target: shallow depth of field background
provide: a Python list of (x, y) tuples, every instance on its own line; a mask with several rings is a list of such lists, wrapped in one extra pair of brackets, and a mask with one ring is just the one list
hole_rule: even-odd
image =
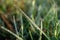
[(0, 0), (0, 40), (60, 40), (60, 0)]

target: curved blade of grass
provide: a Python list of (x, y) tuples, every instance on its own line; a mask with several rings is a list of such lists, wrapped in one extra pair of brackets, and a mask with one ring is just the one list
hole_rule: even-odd
[(21, 24), (21, 28), (22, 32), (21, 30), (22, 36), (23, 38), (23, 21), (22, 14), (20, 14)]
[[(43, 28), (43, 21), (41, 19), (41, 31)], [(39, 40), (42, 40), (42, 32), (40, 32), (40, 36)]]
[(31, 40), (33, 40), (32, 34), (30, 30), (29, 31), (29, 35), (30, 33)]
[(17, 35), (6, 28), (2, 26), (0, 28), (8, 32), (20, 40), (24, 40), (22, 38)]
[(17, 29), (17, 25), (15, 20), (15, 16), (13, 16), (13, 20), (15, 29), (17, 35), (19, 36), (18, 30)]

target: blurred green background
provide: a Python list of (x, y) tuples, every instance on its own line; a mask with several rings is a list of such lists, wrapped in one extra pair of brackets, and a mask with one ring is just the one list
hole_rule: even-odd
[(0, 0), (0, 39), (3, 40), (60, 40), (60, 0)]

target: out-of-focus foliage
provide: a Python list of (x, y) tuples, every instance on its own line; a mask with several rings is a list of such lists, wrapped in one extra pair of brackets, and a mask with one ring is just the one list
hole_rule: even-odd
[[(3, 36), (4, 40), (8, 39), (6, 40), (10, 39), (11, 40), (15, 40), (19, 39), (20, 36), (23, 40), (60, 40), (60, 24), (59, 26), (60, 22), (60, 0), (0, 0), (0, 26), (3, 26), (11, 31), (11, 30), (10, 30), (8, 25), (10, 25), (10, 28), (12, 24), (13, 29), (12, 27), (13, 31), (11, 32), (14, 32), (12, 33), (5, 32), (7, 30), (2, 30), (2, 28), (0, 28), (0, 34), (2, 38)], [(15, 34), (12, 34), (14, 33), (18, 36), (16, 39), (16, 36), (12, 36)], [(7, 24), (5, 20), (6, 19), (8, 23)], [(1, 17), (2, 16), (4, 17)], [(4, 18), (5, 16), (5, 19)]]

